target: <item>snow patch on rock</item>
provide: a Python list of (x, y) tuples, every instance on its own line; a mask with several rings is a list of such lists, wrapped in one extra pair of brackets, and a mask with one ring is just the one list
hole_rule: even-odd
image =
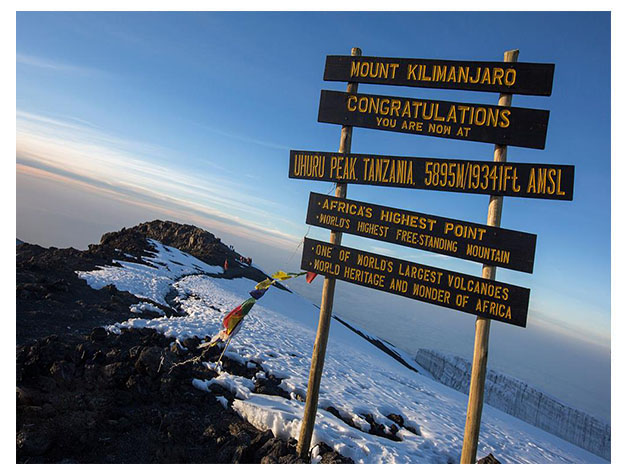
[[(460, 456), (468, 397), (426, 376), (414, 372), (343, 325), (332, 319), (312, 446), (321, 441), (358, 463), (456, 463)], [(281, 385), (292, 398), (254, 393), (254, 382), (250, 379), (222, 372), (210, 381), (193, 380), (195, 388), (206, 390), (217, 384), (230, 391), (235, 397), (231, 407), (257, 428), (267, 430), (282, 438), (298, 438), (304, 405), (301, 399), (306, 392), (309, 369), (319, 312), (317, 308), (300, 296), (271, 287), (245, 318), (242, 329), (229, 345), (227, 357), (240, 361), (253, 361), (259, 364), (265, 374), (282, 380)], [(195, 336), (203, 338), (217, 333), (226, 314), (246, 299), (256, 282), (245, 278), (225, 279), (204, 275), (186, 275), (182, 270), (176, 283), (170, 275), (169, 290), (175, 289), (177, 306), (186, 315), (151, 319), (131, 319), (115, 326), (116, 329), (140, 327), (153, 328), (180, 341)], [(481, 437), (477, 457), (493, 453), (501, 461), (507, 463), (605, 463), (602, 458), (490, 406), (483, 410)], [(404, 427), (398, 430), (399, 441), (367, 433), (366, 416), (389, 433), (392, 426), (391, 414), (403, 415)], [(166, 274), (162, 266), (143, 266), (142, 273), (133, 273), (135, 291), (145, 293), (151, 281)], [(106, 273), (91, 275), (102, 286), (127, 279), (128, 267), (108, 268)], [(343, 418), (337, 417), (324, 409), (333, 406)], [(164, 253), (160, 251), (158, 260), (165, 263)], [(342, 418), (357, 426), (348, 425)]]
[(147, 239), (148, 243), (154, 247), (155, 251), (146, 251), (154, 256), (142, 257), (147, 264), (113, 260), (121, 267), (113, 266), (102, 266), (98, 269), (93, 271), (77, 271), (78, 276), (86, 281), (90, 287), (98, 290), (112, 283), (119, 291), (127, 291), (141, 298), (147, 299), (168, 307), (165, 297), (176, 280), (185, 275), (201, 273), (213, 274), (222, 273), (223, 269), (219, 266), (211, 266), (196, 258), (175, 248), (166, 246), (155, 240)]

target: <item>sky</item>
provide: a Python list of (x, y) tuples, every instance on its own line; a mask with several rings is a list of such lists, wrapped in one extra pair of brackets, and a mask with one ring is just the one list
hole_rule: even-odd
[[(16, 184), (17, 238), (47, 246), (86, 248), (105, 232), (153, 219), (169, 219), (198, 225), (218, 235), (270, 272), (279, 268), (298, 270), (303, 235), (326, 241), (329, 232), (304, 224), (309, 192), (330, 193), (333, 184), (288, 179), (289, 149), (336, 151), (339, 144), (340, 126), (316, 122), (320, 89), (345, 90), (345, 84), (322, 81), (326, 54), (348, 54), (355, 45), (369, 56), (499, 61), (506, 49), (520, 49), (519, 61), (556, 63), (551, 97), (514, 96), (512, 106), (551, 110), (545, 150), (508, 147), (508, 161), (576, 165), (573, 202), (505, 197), (502, 227), (538, 234), (534, 274), (498, 269), (497, 280), (532, 289), (527, 329), (496, 323), (492, 325), (490, 365), (550, 389), (561, 398), (609, 419), (610, 381), (610, 13), (371, 12), (239, 13), (16, 13)], [(474, 317), (468, 315), (340, 282), (334, 310), (410, 352), (424, 345), (472, 357)], [(488, 196), (350, 185), (348, 198), (480, 223), (486, 220)], [(492, 161), (493, 145), (354, 128), (352, 152)], [(347, 235), (344, 245), (480, 276), (480, 264)], [(495, 104), (499, 97), (494, 93), (361, 85), (358, 92), (477, 103)], [(310, 286), (294, 282), (293, 287), (313, 301), (319, 300), (320, 283)], [(393, 324), (380, 318), (387, 313), (394, 316)], [(562, 382), (563, 374), (578, 375)]]

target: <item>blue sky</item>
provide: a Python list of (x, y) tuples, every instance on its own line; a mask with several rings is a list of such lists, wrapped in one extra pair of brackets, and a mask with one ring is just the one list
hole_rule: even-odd
[[(502, 60), (504, 49), (520, 49), (519, 61), (556, 63), (553, 93), (550, 97), (514, 96), (513, 105), (551, 110), (545, 151), (509, 147), (508, 161), (576, 165), (574, 202), (505, 198), (502, 227), (538, 234), (534, 275), (499, 269), (497, 279), (531, 288), (530, 323), (604, 349), (609, 354), (610, 324), (610, 13), (285, 13), (17, 13), (17, 236), (46, 245), (85, 247), (105, 231), (159, 217), (194, 223), (227, 237), (266, 267), (298, 266), (298, 242), (308, 230), (304, 222), (309, 191), (328, 192), (331, 184), (287, 179), (288, 149), (337, 150), (340, 126), (316, 123), (320, 89), (343, 90), (346, 85), (322, 81), (326, 54), (349, 54), (353, 45), (362, 48), (364, 55), (469, 60)], [(482, 223), (486, 220), (488, 196), (350, 185), (349, 198)], [(492, 160), (492, 145), (363, 129), (354, 129), (353, 152), (415, 156)], [(480, 265), (346, 235), (344, 244), (446, 268), (479, 275)], [(360, 85), (360, 92), (496, 104), (497, 94), (487, 93)], [(447, 310), (441, 328), (456, 325), (457, 317)], [(328, 239), (327, 230), (309, 229), (309, 237)], [(422, 312), (432, 311), (432, 306), (417, 304)]]

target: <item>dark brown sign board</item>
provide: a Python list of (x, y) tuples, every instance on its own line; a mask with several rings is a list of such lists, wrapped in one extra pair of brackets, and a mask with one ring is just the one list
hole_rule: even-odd
[(559, 165), (480, 161), (359, 154), (347, 154), (328, 152), (290, 150), (289, 177), (297, 179), (384, 186), (481, 194), (571, 201), (573, 197), (574, 177), (574, 165)]
[(549, 116), (549, 110), (544, 110), (469, 103), (462, 103), (380, 95), (350, 93), (321, 90), (318, 121), (343, 125), (469, 141), (474, 141), (539, 149), (544, 149)]
[(314, 193), (310, 193), (306, 223), (312, 225), (360, 236), (482, 263), (530, 273), (533, 271), (536, 241), (537, 236), (532, 234), (394, 208)]
[(420, 264), (311, 239), (305, 237), (304, 242), (301, 269), (344, 281), (425, 302), (500, 321), (518, 326), (525, 327), (529, 302), (530, 289)]
[(374, 57), (358, 57), (329, 55), (326, 59), (324, 80), (402, 86), (496, 92), (514, 94), (551, 96), (552, 87), (555, 65), (546, 63), (490, 62)]

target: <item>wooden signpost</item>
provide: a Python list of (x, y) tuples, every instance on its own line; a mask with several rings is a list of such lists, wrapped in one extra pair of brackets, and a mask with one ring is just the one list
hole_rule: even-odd
[[(512, 107), (512, 94), (551, 95), (554, 64), (518, 63), (518, 50), (506, 51), (503, 62), (486, 62), (368, 57), (362, 57), (359, 48), (353, 48), (350, 56), (327, 56), (324, 80), (349, 82), (346, 92), (321, 91), (318, 121), (342, 125), (339, 153), (290, 150), (289, 178), (336, 182), (335, 197), (311, 192), (306, 223), (331, 230), (330, 243), (304, 238), (301, 269), (324, 275), (319, 324), (314, 347), (298, 447), (298, 456), (307, 457), (313, 432), (330, 323), (336, 279), (476, 315), (474, 352), (461, 463), (475, 463), (480, 427), (488, 352), (490, 321), (496, 320), (522, 327), (526, 326), (530, 289), (495, 281), (497, 266), (532, 273), (534, 265), (536, 235), (500, 228), (503, 196), (569, 201), (573, 199), (574, 166), (506, 162), (507, 145), (539, 149), (545, 148), (549, 111)], [(346, 199), (347, 183), (481, 194), (490, 195), (487, 225)], [(469, 160), (394, 156), (351, 153), (352, 126), (494, 144), (494, 162)], [(482, 263), (482, 277), (477, 277), (352, 248), (341, 246), (342, 232)], [(499, 92), (498, 105), (491, 105), (357, 93), (357, 83)]]
[(332, 81), (349, 81), (361, 83), (431, 88), (468, 90), (536, 95), (547, 96), (551, 95), (555, 64), (535, 63), (488, 62), (421, 59), (337, 56), (327, 56), (323, 80)]
[(472, 261), (490, 264), (515, 270), (532, 273), (535, 253), (536, 235), (447, 218), (373, 204), (311, 193), (306, 220), (307, 224), (396, 244), (446, 255)]
[(355, 249), (305, 238), (301, 265), (302, 269), (348, 282), (425, 302), (500, 321), (522, 327), (526, 326), (530, 290), (510, 284), (506, 284), (473, 276)]
[(484, 161), (407, 157), (291, 150), (290, 155), (289, 177), (299, 179), (433, 190), (480, 194), (572, 201), (574, 178), (574, 167), (570, 165), (560, 165), (517, 163), (507, 163)]
[[(475, 336), (467, 412), (460, 464), (471, 464), (476, 462), (476, 455), (478, 443), (483, 403), (485, 380), (487, 369), (490, 324), (490, 320), (482, 316), (477, 316), (475, 327)], [(487, 223), (491, 226), (500, 226), (503, 202), (503, 196), (491, 196), (489, 201)], [(494, 162), (505, 162), (507, 158), (507, 149), (506, 145), (496, 144), (494, 148)], [(496, 266), (483, 265), (482, 277), (491, 280), (496, 279)], [(504, 52), (504, 62), (517, 62), (519, 54), (518, 50)], [(498, 104), (506, 106), (511, 105), (512, 99), (511, 94), (500, 94)]]
[[(298, 455), (304, 459), (308, 455), (315, 422), (319, 392), (319, 387), (323, 369), (331, 318), (335, 286), (335, 278), (326, 276), (323, 285), (318, 327), (312, 357), (312, 361), (309, 375), (306, 400), (297, 449)], [(352, 126), (343, 126), (341, 131), (339, 153), (350, 153), (352, 140)], [(335, 196), (342, 198), (346, 198), (347, 184), (343, 183), (336, 183)], [(341, 245), (342, 232), (330, 231), (330, 244)], [(357, 93), (358, 84), (354, 83), (348, 83), (347, 88), (347, 93)], [(361, 56), (361, 49), (352, 47), (351, 56)]]
[(549, 111), (543, 110), (496, 106), (468, 103), (461, 103), (401, 97), (337, 92), (338, 91), (321, 91), (318, 121), (367, 128), (461, 140), (494, 143), (540, 149), (544, 149), (549, 116)]

